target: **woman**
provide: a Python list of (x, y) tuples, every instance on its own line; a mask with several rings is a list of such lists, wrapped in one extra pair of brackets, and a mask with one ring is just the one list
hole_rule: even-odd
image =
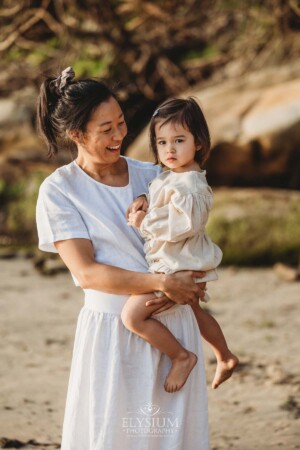
[[(38, 120), (39, 128), (47, 143), (50, 157), (59, 150), (60, 142), (67, 136), (77, 146), (78, 156), (73, 162), (56, 170), (41, 184), (37, 206), (37, 221), (40, 249), (59, 253), (69, 269), (75, 281), (85, 291), (85, 302), (78, 319), (63, 427), (62, 450), (205, 450), (209, 449), (208, 436), (206, 387), (202, 348), (196, 321), (189, 306), (205, 296), (202, 285), (194, 284), (193, 278), (204, 276), (202, 272), (180, 272), (172, 275), (150, 274), (143, 254), (143, 243), (138, 233), (127, 225), (125, 214), (129, 204), (147, 189), (148, 184), (160, 171), (159, 167), (120, 156), (121, 145), (127, 131), (122, 110), (114, 95), (103, 83), (93, 80), (74, 81), (74, 72), (69, 67), (57, 78), (49, 78), (42, 84), (38, 104)], [(182, 344), (198, 355), (198, 364), (183, 389), (175, 394), (165, 393), (163, 384), (170, 367), (168, 358), (122, 326), (120, 314), (129, 294), (149, 293), (162, 290), (166, 296), (154, 300), (158, 308), (154, 317), (167, 326)], [(142, 199), (135, 207), (143, 206)]]

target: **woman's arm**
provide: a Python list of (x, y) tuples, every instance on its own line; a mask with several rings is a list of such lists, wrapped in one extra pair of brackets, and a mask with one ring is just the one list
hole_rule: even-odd
[(204, 297), (204, 292), (201, 287), (194, 283), (193, 278), (205, 276), (205, 272), (196, 272), (188, 271), (170, 275), (145, 273), (131, 271), (99, 263), (95, 261), (93, 247), (89, 239), (75, 239), (58, 241), (54, 244), (64, 262), (71, 272), (77, 279), (82, 288), (100, 290), (108, 293), (121, 294), (136, 294), (149, 293), (155, 291), (162, 291), (172, 300), (176, 303), (183, 304), (190, 304), (198, 302), (198, 299)]

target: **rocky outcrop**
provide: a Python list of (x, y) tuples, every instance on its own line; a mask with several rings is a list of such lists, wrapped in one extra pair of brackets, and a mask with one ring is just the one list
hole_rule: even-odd
[(266, 265), (281, 262), (289, 263), (295, 266), (299, 265), (300, 249), (300, 236), (299, 232), (300, 214), (300, 191), (273, 189), (257, 189), (215, 188), (214, 193), (214, 205), (210, 215), (207, 230), (212, 239), (223, 249), (223, 264), (250, 265)]
[[(271, 68), (206, 88), (198, 88), (188, 91), (184, 95), (192, 95), (198, 98), (206, 116), (210, 128), (212, 139), (212, 153), (206, 165), (209, 181), (214, 185), (241, 186), (264, 186), (294, 188), (300, 188), (300, 92), (299, 64), (292, 67)], [(148, 160), (151, 156), (148, 149), (148, 139), (147, 130), (145, 130), (129, 148), (127, 154), (137, 159)]]
[(30, 88), (15, 92), (13, 96), (0, 99), (0, 179), (7, 183), (12, 183), (36, 170), (50, 171), (59, 165), (63, 164), (70, 161), (70, 156), (67, 152), (63, 152), (49, 164), (44, 143), (37, 134), (36, 129), (35, 119), (37, 92), (34, 88)]
[(41, 142), (37, 136), (35, 130), (34, 123), (35, 103), (37, 95), (34, 89), (30, 88), (21, 92), (16, 92), (12, 97), (0, 99), (0, 165), (4, 162), (9, 162), (9, 160), (23, 160), (41, 159), (43, 155), (41, 152)]
[[(246, 266), (259, 265), (270, 265), (280, 262), (297, 266), (300, 255), (300, 236), (299, 232), (300, 212), (300, 191), (272, 189), (260, 189), (214, 188), (214, 206), (210, 214), (207, 230), (209, 235), (221, 248), (223, 252), (222, 265), (242, 265)], [(41, 180), (37, 178), (24, 187), (24, 195), (16, 201), (11, 202), (5, 213), (6, 221), (2, 224), (0, 223), (0, 245), (13, 246), (23, 245), (36, 247), (37, 240), (35, 220), (35, 212), (36, 196)], [(58, 262), (53, 261), (46, 263), (47, 257), (38, 253), (36, 257), (36, 267), (44, 273), (51, 274), (64, 269)], [(9, 258), (15, 255), (7, 250), (0, 254), (0, 258)]]

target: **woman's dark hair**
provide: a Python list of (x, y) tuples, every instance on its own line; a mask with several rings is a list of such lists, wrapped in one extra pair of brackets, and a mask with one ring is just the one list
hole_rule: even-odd
[(155, 159), (157, 165), (159, 162), (158, 153), (156, 143), (155, 127), (158, 122), (161, 122), (161, 127), (167, 123), (181, 124), (185, 128), (189, 130), (194, 137), (195, 143), (197, 145), (201, 145), (201, 149), (195, 153), (195, 160), (200, 166), (208, 159), (211, 144), (209, 131), (207, 123), (203, 113), (199, 105), (191, 96), (186, 99), (175, 99), (173, 98), (165, 101), (155, 111), (150, 122), (150, 147)]
[[(48, 157), (50, 158), (57, 153), (62, 142), (66, 143), (66, 130), (77, 130), (85, 132), (87, 124), (93, 112), (98, 105), (112, 97), (117, 98), (112, 90), (102, 81), (90, 79), (85, 79), (73, 81), (75, 74), (71, 68), (67, 68), (59, 77), (49, 77), (42, 83), (38, 99), (37, 112), (37, 124), (38, 130), (47, 143), (48, 153)], [(74, 144), (72, 143), (74, 150)]]

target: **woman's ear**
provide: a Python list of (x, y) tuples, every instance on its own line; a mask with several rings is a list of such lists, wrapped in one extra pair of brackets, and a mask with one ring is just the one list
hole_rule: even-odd
[(202, 148), (201, 144), (200, 144), (196, 146), (196, 151), (200, 151)]
[(67, 130), (66, 133), (69, 138), (74, 142), (77, 144), (81, 144), (83, 140), (82, 132), (79, 130)]

